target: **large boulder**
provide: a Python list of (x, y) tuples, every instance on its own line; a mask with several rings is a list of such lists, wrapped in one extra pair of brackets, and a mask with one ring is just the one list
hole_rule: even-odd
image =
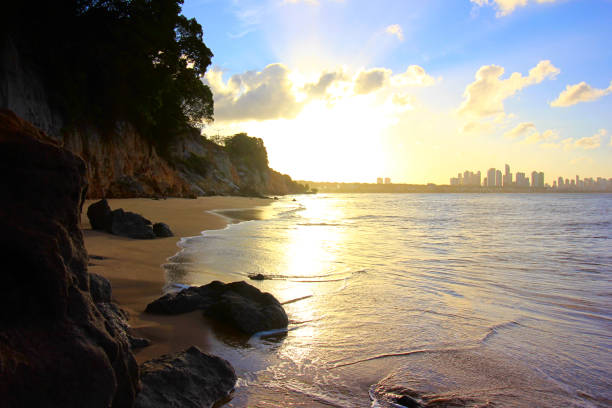
[(8, 110), (0, 110), (0, 231), (0, 258), (13, 261), (13, 266), (3, 268), (0, 289), (0, 398), (2, 407), (86, 407), (99, 408), (132, 406), (138, 386), (138, 368), (127, 341), (112, 331), (106, 319), (93, 302), (90, 292), (90, 279), (87, 270), (88, 259), (79, 225), (80, 216), (87, 188), (85, 164), (80, 158), (58, 146), (43, 133)]
[(161, 357), (144, 363), (140, 366), (142, 385), (142, 390), (137, 397), (135, 408), (179, 407), (184, 408), (193, 408), (210, 407), (218, 401), (227, 398), (234, 387), (237, 379), (233, 368), (227, 361), (221, 358), (204, 353), (193, 346), (185, 351)]
[(218, 281), (214, 281), (206, 285), (187, 288), (177, 293), (167, 294), (146, 306), (146, 312), (157, 314), (174, 314), (185, 313), (197, 310), (202, 310), (204, 315), (229, 325), (249, 335), (263, 331), (286, 328), (288, 324), (288, 318), (282, 306), (272, 294), (265, 293), (243, 281), (226, 284)]
[(112, 216), (110, 207), (106, 199), (103, 199), (90, 205), (87, 210), (87, 215), (91, 225), (92, 229), (99, 230), (110, 231), (112, 224)]
[(112, 223), (110, 232), (115, 235), (138, 239), (152, 239), (156, 237), (151, 224), (151, 221), (138, 214), (120, 209), (112, 211)]

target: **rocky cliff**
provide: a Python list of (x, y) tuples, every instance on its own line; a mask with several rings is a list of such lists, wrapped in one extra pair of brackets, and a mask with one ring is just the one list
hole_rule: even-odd
[(88, 258), (79, 224), (80, 216), (87, 189), (86, 167), (81, 159), (58, 145), (55, 141), (11, 112), (0, 110), (0, 181), (2, 188), (0, 195), (0, 254), (5, 261), (0, 292), (0, 405), (7, 407), (43, 406), (56, 407), (132, 407), (138, 388), (138, 368), (131, 352), (128, 338), (118, 322), (120, 311), (110, 300), (110, 295), (101, 303), (92, 296), (90, 276), (87, 271)]
[(239, 160), (232, 160), (225, 149), (207, 140), (196, 129), (173, 137), (168, 153), (162, 158), (153, 145), (129, 123), (117, 121), (112, 128), (102, 130), (90, 124), (66, 125), (69, 121), (54, 105), (39, 71), (23, 57), (23, 53), (9, 38), (0, 39), (0, 109), (8, 109), (42, 130), (64, 147), (83, 159), (86, 165), (86, 174), (89, 186), (87, 198), (173, 196), (186, 197), (215, 194), (237, 194), (248, 195), (283, 194), (303, 192), (303, 188), (286, 176), (267, 168), (256, 169)]

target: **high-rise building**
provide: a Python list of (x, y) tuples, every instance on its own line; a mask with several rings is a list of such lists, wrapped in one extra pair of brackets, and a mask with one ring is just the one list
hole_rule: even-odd
[(544, 186), (544, 173), (542, 172), (533, 171), (531, 174), (531, 186), (537, 188), (543, 188)]
[(529, 180), (523, 172), (517, 172), (516, 175), (516, 185), (520, 187), (529, 187)]
[(539, 187), (545, 187), (544, 176), (544, 172), (539, 172), (538, 175), (538, 181)]
[(384, 184), (391, 184), (391, 179), (388, 177), (384, 179)]
[(510, 171), (510, 166), (507, 164), (505, 164), (505, 175), (504, 173), (503, 178), (502, 183), (503, 181), (503, 187), (510, 187), (513, 183), (513, 177), (511, 172)]
[(383, 184), (383, 178), (379, 177), (377, 179), (377, 184)]
[(558, 182), (557, 184), (559, 188), (563, 188), (564, 186), (564, 181), (563, 177), (558, 177)]
[(495, 177), (495, 186), (498, 187), (502, 187), (502, 174), (501, 170), (496, 170)]
[(486, 186), (489, 187), (494, 187), (495, 185), (496, 168), (490, 168), (487, 172), (487, 181)]

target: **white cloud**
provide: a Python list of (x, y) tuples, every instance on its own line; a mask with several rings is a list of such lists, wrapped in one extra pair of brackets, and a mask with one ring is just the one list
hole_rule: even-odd
[(378, 90), (387, 84), (391, 75), (391, 70), (384, 68), (375, 68), (359, 72), (355, 79), (354, 90), (355, 94), (367, 94)]
[(599, 89), (593, 88), (585, 82), (573, 85), (567, 85), (565, 90), (561, 92), (558, 98), (554, 101), (550, 103), (551, 106), (556, 107), (566, 107), (574, 105), (581, 102), (587, 102), (594, 101), (608, 94), (612, 93), (612, 81), (607, 89)]
[(508, 15), (514, 11), (518, 7), (523, 7), (530, 3), (552, 3), (558, 0), (493, 0), (469, 0), (473, 3), (479, 6), (494, 5), (498, 8), (497, 15), (499, 17)]
[(290, 4), (303, 3), (313, 5), (319, 5), (319, 1), (317, 0), (283, 0), (282, 3), (283, 4)]
[(600, 129), (595, 135), (588, 137), (584, 137), (579, 139), (574, 142), (574, 144), (577, 148), (581, 148), (587, 150), (591, 150), (600, 147), (601, 143), (601, 138), (605, 136), (608, 132), (604, 129)]
[(215, 118), (220, 121), (229, 120), (263, 120), (283, 118), (294, 118), (301, 109), (301, 104), (297, 102), (292, 87), (292, 82), (288, 79), (289, 69), (282, 64), (272, 64), (267, 66), (261, 71), (248, 71), (243, 74), (234, 75), (224, 84), (222, 77), (222, 72), (214, 69), (209, 71), (204, 79), (213, 91), (215, 107)]
[(525, 138), (522, 142), (526, 144), (533, 144), (541, 142), (548, 142), (557, 139), (559, 136), (557, 131), (549, 129), (543, 132), (537, 132), (532, 133)]
[(410, 65), (404, 73), (395, 75), (391, 79), (393, 86), (430, 86), (435, 84), (435, 79), (426, 73), (425, 69), (417, 65)]
[(343, 81), (347, 79), (343, 71), (334, 71), (332, 72), (326, 72), (321, 75), (319, 79), (316, 83), (309, 83), (304, 86), (304, 90), (309, 97), (315, 97), (313, 98), (323, 97), (326, 93), (329, 87), (334, 83), (338, 81)]
[(534, 124), (530, 122), (523, 122), (519, 124), (516, 127), (511, 130), (504, 133), (504, 137), (511, 139), (515, 139), (524, 135), (527, 133), (531, 132), (536, 130), (536, 129)]
[(503, 103), (505, 99), (513, 95), (525, 87), (542, 82), (545, 78), (554, 78), (560, 71), (547, 60), (543, 60), (530, 70), (528, 76), (524, 76), (520, 73), (516, 72), (512, 74), (506, 79), (499, 79), (505, 72), (503, 67), (494, 65), (482, 66), (477, 72), (475, 76), (475, 81), (468, 85), (465, 90), (464, 95), (465, 99), (459, 108), (458, 113), (462, 115), (477, 118), (484, 118), (493, 115), (504, 113), (504, 107)]
[(555, 148), (562, 148), (567, 151), (572, 150), (578, 149), (589, 150), (595, 149), (601, 146), (601, 141), (607, 134), (607, 129), (600, 129), (597, 133), (592, 136), (587, 137), (583, 137), (579, 139), (575, 140), (572, 137), (561, 140), (559, 143), (552, 143), (547, 145), (546, 147)]
[(400, 40), (398, 41), (402, 41), (404, 40), (404, 36), (402, 28), (399, 24), (392, 24), (394, 25), (390, 25), (384, 30), (389, 34), (395, 36)]

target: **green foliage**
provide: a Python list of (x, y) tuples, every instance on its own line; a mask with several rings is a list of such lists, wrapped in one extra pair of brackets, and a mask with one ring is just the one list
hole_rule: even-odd
[(180, 14), (182, 0), (63, 0), (42, 2), (34, 0), (22, 0), (18, 2), (9, 2), (0, 29), (15, 39), (22, 53), (38, 67), (55, 101), (72, 124), (94, 123), (100, 126), (110, 126), (120, 120), (130, 121), (163, 151), (174, 136), (191, 126), (197, 126), (213, 120), (213, 100), (211, 90), (201, 80), (211, 62), (212, 53), (203, 42), (202, 28), (195, 19), (188, 19)]
[(233, 163), (242, 162), (249, 168), (257, 170), (264, 171), (268, 168), (268, 161), (267, 152), (262, 139), (254, 137), (250, 137), (245, 133), (239, 133), (226, 139), (225, 142), (225, 147)]

